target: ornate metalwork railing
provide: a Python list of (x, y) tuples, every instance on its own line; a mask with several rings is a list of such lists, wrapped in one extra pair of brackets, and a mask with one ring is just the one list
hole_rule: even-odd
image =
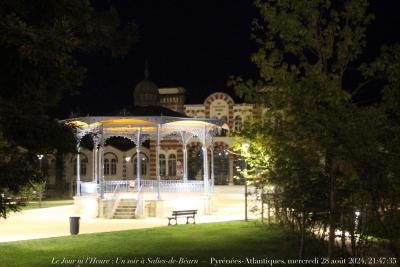
[(119, 187), (118, 188), (119, 192), (130, 192), (135, 191), (134, 188), (134, 186), (132, 186), (132, 181), (126, 180), (113, 180), (111, 181), (107, 181), (103, 182), (103, 186), (104, 190), (105, 193), (109, 193), (114, 192), (115, 188)]
[(82, 182), (80, 183), (81, 195), (85, 196), (90, 195), (96, 195), (99, 191), (99, 185), (93, 182)]
[[(199, 192), (203, 191), (203, 181), (196, 181), (190, 180), (185, 182), (182, 180), (161, 180), (160, 183), (160, 192)], [(158, 181), (156, 180), (142, 180), (141, 182), (144, 186), (144, 191), (147, 192), (152, 192), (156, 193), (157, 191)]]
[[(160, 192), (202, 192), (204, 189), (204, 185), (203, 181), (191, 180), (185, 182), (182, 180), (160, 180)], [(115, 180), (111, 181), (106, 181), (103, 183), (104, 193), (112, 193), (118, 187), (119, 192), (132, 192), (137, 191), (135, 181), (129, 180)], [(156, 180), (146, 180), (142, 179), (141, 182), (142, 189), (140, 190), (143, 192), (152, 192), (157, 193), (158, 181)]]

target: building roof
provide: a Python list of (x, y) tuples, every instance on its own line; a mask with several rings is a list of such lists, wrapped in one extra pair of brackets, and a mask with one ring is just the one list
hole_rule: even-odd
[(159, 105), (159, 93), (158, 88), (156, 84), (147, 78), (138, 83), (134, 90), (134, 102), (135, 106), (154, 106)]
[(159, 94), (163, 95), (174, 94), (183, 94), (185, 93), (185, 89), (182, 87), (170, 87), (168, 88), (159, 88), (158, 91), (159, 89)]

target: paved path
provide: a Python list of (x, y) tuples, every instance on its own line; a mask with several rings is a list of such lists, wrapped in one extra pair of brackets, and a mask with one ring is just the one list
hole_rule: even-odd
[[(48, 208), (27, 210), (16, 213), (11, 213), (6, 220), (0, 218), (0, 242), (45, 238), (70, 235), (69, 230), (69, 216), (73, 215), (73, 205)], [(196, 216), (196, 223), (202, 223), (239, 220), (244, 220), (244, 205), (243, 188), (239, 186), (216, 187), (216, 194), (219, 198), (218, 211), (213, 213), (213, 215), (201, 216)], [(116, 231), (143, 228), (147, 228), (165, 226), (168, 224), (168, 220), (164, 218), (128, 219), (126, 220), (94, 219), (81, 218), (80, 227), (80, 234)], [(184, 223), (184, 217), (181, 222)]]
[[(64, 236), (70, 235), (69, 230), (69, 216), (73, 215), (73, 205), (62, 206), (47, 208), (27, 210), (16, 213), (11, 213), (6, 220), (0, 218), (0, 242), (4, 242)], [(204, 223), (225, 221), (240, 220), (244, 220), (244, 205), (243, 188), (239, 186), (230, 187), (217, 188), (216, 192), (219, 197), (219, 210), (212, 215), (196, 217), (196, 223)], [(154, 227), (166, 226), (169, 221), (165, 218), (125, 219), (124, 220), (108, 219), (94, 219), (82, 218), (80, 222), (80, 234), (101, 232), (105, 232)], [(185, 218), (183, 218), (181, 223), (185, 223)], [(223, 193), (217, 191), (223, 189)]]
[[(12, 241), (45, 238), (70, 235), (69, 230), (69, 217), (72, 213), (73, 209), (72, 205), (56, 207), (28, 210), (12, 214), (5, 220), (0, 218), (0, 242), (7, 242)], [(80, 234), (102, 232), (116, 231), (133, 229), (146, 228), (165, 226), (169, 223), (166, 218), (125, 219), (124, 220), (100, 219), (90, 219), (82, 218), (80, 224)], [(232, 214), (217, 214), (219, 215), (200, 216), (196, 219), (196, 223), (202, 223), (223, 221), (238, 220), (243, 219), (244, 216)]]

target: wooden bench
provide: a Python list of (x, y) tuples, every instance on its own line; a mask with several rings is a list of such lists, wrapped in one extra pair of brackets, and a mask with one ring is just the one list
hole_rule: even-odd
[(193, 224), (195, 224), (195, 215), (197, 214), (197, 210), (181, 210), (179, 211), (173, 211), (171, 217), (168, 217), (169, 223), (168, 221), (168, 225), (171, 225), (171, 220), (175, 220), (175, 225), (177, 225), (177, 218), (180, 217), (186, 217), (186, 224), (189, 224), (189, 219), (192, 218), (193, 220)]

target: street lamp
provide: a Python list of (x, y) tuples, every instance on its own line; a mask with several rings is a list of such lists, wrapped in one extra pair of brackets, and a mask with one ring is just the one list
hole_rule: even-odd
[(38, 154), (37, 157), (39, 160), (40, 172), (42, 169), (42, 160), (44, 156), (43, 154)]

